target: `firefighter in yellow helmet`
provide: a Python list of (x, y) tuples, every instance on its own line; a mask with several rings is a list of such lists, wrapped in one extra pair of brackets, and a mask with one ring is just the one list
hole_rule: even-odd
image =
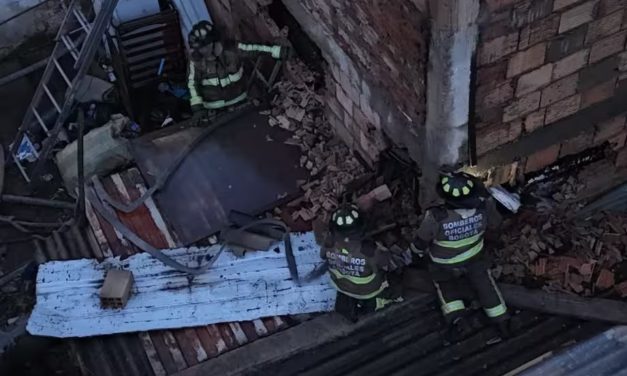
[(386, 274), (384, 270), (390, 263), (390, 257), (389, 252), (383, 252), (378, 248), (373, 240), (366, 237), (364, 217), (361, 211), (354, 205), (347, 204), (342, 206), (333, 213), (329, 226), (330, 234), (321, 250), (321, 257), (327, 261), (332, 284), (336, 287), (338, 293), (335, 310), (351, 320), (356, 322), (358, 312), (365, 312), (374, 311), (382, 308), (393, 301), (399, 301), (399, 296), (392, 298)]
[(484, 238), (487, 231), (495, 230), (500, 223), (501, 217), (492, 198), (488, 197), (482, 184), (471, 176), (461, 173), (441, 174), (436, 188), (444, 203), (427, 210), (418, 232), (418, 238), (414, 245), (415, 251), (428, 253), (430, 272), (435, 285), (441, 309), (447, 322), (451, 324), (453, 336), (468, 329), (464, 319), (464, 313), (467, 307), (462, 282), (468, 282), (477, 295), (486, 315), (498, 325), (502, 337), (508, 335), (508, 326), (509, 318), (507, 306), (490, 272), (485, 253)]

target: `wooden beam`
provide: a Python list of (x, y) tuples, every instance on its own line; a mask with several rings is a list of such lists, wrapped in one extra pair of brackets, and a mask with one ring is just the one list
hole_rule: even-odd
[(599, 298), (587, 298), (561, 293), (550, 293), (539, 290), (531, 290), (520, 286), (505, 284), (499, 284), (505, 300), (511, 305), (520, 308), (533, 310), (558, 315), (573, 317), (585, 320), (589, 320), (607, 322), (618, 324), (627, 324), (627, 303), (621, 301)]
[[(556, 315), (565, 316), (586, 320), (606, 322), (618, 324), (627, 324), (627, 303), (621, 301), (601, 298), (588, 298), (562, 293), (551, 293), (540, 290), (532, 290), (520, 286), (500, 283), (499, 287), (507, 304), (513, 307)], [(435, 293), (427, 270), (407, 269), (404, 276), (404, 284), (407, 289), (428, 293)]]

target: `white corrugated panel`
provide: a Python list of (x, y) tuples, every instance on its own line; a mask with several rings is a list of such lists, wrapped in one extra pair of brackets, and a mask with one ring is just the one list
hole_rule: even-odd
[(203, 20), (212, 20), (204, 1), (198, 0), (188, 1), (190, 0), (172, 0), (175, 6), (178, 11), (183, 35), (186, 45), (188, 35), (194, 25)]
[[(238, 258), (229, 252), (223, 253), (208, 272), (189, 281), (184, 273), (177, 272), (145, 253), (137, 254), (126, 259), (110, 258), (101, 262), (91, 259), (49, 262), (40, 266), (37, 278), (37, 303), (29, 320), (27, 330), (34, 335), (57, 337), (81, 337), (119, 333), (200, 326), (224, 322), (250, 321), (262, 317), (331, 311), (334, 307), (336, 293), (327, 275), (314, 281), (304, 282), (299, 286), (291, 280), (285, 256), (284, 246), (281, 242), (269, 251), (248, 252), (244, 258)], [(132, 296), (125, 309), (101, 309), (99, 299), (99, 290), (103, 282), (106, 270), (112, 268), (122, 268), (132, 271), (135, 279)], [(292, 243), (300, 277), (305, 276), (321, 263), (319, 252), (312, 233), (292, 235)], [(193, 248), (166, 250), (165, 253), (187, 266), (198, 265), (198, 260), (206, 260), (207, 256), (216, 253), (219, 247)]]

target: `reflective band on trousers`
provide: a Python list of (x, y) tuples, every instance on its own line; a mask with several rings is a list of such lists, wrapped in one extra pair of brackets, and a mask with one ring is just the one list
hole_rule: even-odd
[(452, 248), (456, 249), (465, 247), (473, 244), (477, 242), (482, 239), (484, 232), (468, 238), (455, 241), (444, 241), (446, 240), (439, 241), (437, 240), (433, 242), (439, 246), (447, 248)]
[(478, 244), (466, 251), (452, 258), (446, 259), (434, 257), (434, 256), (430, 254), (432, 261), (439, 264), (447, 264), (447, 265), (460, 263), (465, 261), (471, 258), (479, 253), (483, 248), (484, 243), (482, 239)]
[(231, 74), (224, 78), (214, 78), (204, 79), (201, 83), (205, 86), (220, 86), (225, 87), (233, 83), (237, 82), (242, 79), (243, 73), (243, 67), (240, 67), (239, 71), (233, 74)]
[(233, 99), (226, 101), (222, 100), (210, 102), (204, 102), (203, 104), (204, 108), (209, 109), (218, 109), (230, 106), (234, 104), (238, 103), (247, 98), (247, 94), (246, 92), (241, 94), (237, 97)]
[(494, 307), (490, 308), (485, 308), (484, 310), (487, 316), (491, 318), (495, 318), (507, 313), (507, 307), (505, 303), (501, 293), (489, 270), (487, 272), (490, 281), (499, 298), (500, 304)]
[(507, 312), (507, 308), (504, 304), (500, 304), (496, 306), (491, 308), (485, 308), (484, 310), (487, 316), (491, 318), (494, 318), (502, 315), (506, 313)]
[(190, 69), (188, 80), (188, 86), (190, 93), (190, 105), (192, 106), (202, 104), (203, 100), (202, 99), (198, 94), (197, 89), (196, 91), (195, 72), (195, 67), (193, 63), (190, 63), (189, 71)]
[(361, 277), (349, 276), (341, 274), (341, 273), (334, 269), (329, 269), (334, 275), (336, 278), (341, 279), (345, 279), (351, 282), (356, 284), (361, 285), (367, 284), (371, 282), (376, 278), (376, 274), (374, 273), (367, 277)]
[(446, 302), (443, 295), (438, 283), (434, 281), (434, 284), (436, 288), (437, 294), (441, 304), (441, 309), (445, 315), (449, 314), (453, 312), (465, 309), (465, 303), (461, 300), (455, 300), (451, 302)]
[(281, 46), (271, 46), (263, 45), (247, 44), (239, 43), (238, 48), (242, 50), (247, 52), (254, 51), (270, 53), (273, 58), (279, 59), (281, 55)]
[(331, 283), (334, 287), (335, 289), (339, 291), (343, 294), (353, 298), (361, 300), (365, 300), (374, 298), (383, 292), (389, 285), (387, 281), (385, 281), (381, 284), (380, 288), (373, 292), (368, 294), (362, 295), (354, 294), (346, 291), (339, 288), (331, 278)]

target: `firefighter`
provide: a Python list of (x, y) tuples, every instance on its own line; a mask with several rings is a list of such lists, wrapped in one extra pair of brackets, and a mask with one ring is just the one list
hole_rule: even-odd
[(224, 40), (218, 29), (208, 21), (201, 21), (192, 28), (188, 38), (191, 51), (191, 57), (189, 66), (188, 85), (190, 93), (190, 103), (194, 114), (205, 114), (207, 110), (214, 111), (228, 108), (247, 99), (247, 80), (244, 76), (244, 71), (241, 59), (261, 53), (265, 53), (276, 59), (286, 58), (287, 48), (278, 45), (270, 46), (266, 45), (238, 43)]
[(336, 303), (336, 311), (352, 321), (356, 321), (358, 313), (375, 311), (380, 309), (392, 302), (401, 300), (400, 295), (393, 297), (384, 269), (388, 267), (390, 260), (389, 252), (384, 252), (377, 247), (374, 241), (365, 236), (365, 225), (363, 215), (356, 205), (344, 204), (333, 213), (329, 226), (330, 234), (321, 250), (321, 257), (327, 261), (332, 283), (338, 292)]
[(487, 231), (494, 231), (501, 222), (501, 217), (496, 208), (495, 201), (484, 194), (485, 188), (471, 176), (461, 173), (441, 174), (436, 189), (444, 203), (427, 210), (418, 232), (418, 238), (413, 249), (419, 253), (427, 251), (429, 259), (429, 270), (435, 286), (442, 312), (451, 329), (451, 336), (459, 335), (468, 330), (468, 325), (465, 321), (464, 314), (466, 307), (463, 279), (467, 281), (476, 294), (487, 317), (497, 324), (502, 338), (508, 336), (508, 326), (509, 318), (507, 306), (490, 272), (484, 249), (484, 238)]

